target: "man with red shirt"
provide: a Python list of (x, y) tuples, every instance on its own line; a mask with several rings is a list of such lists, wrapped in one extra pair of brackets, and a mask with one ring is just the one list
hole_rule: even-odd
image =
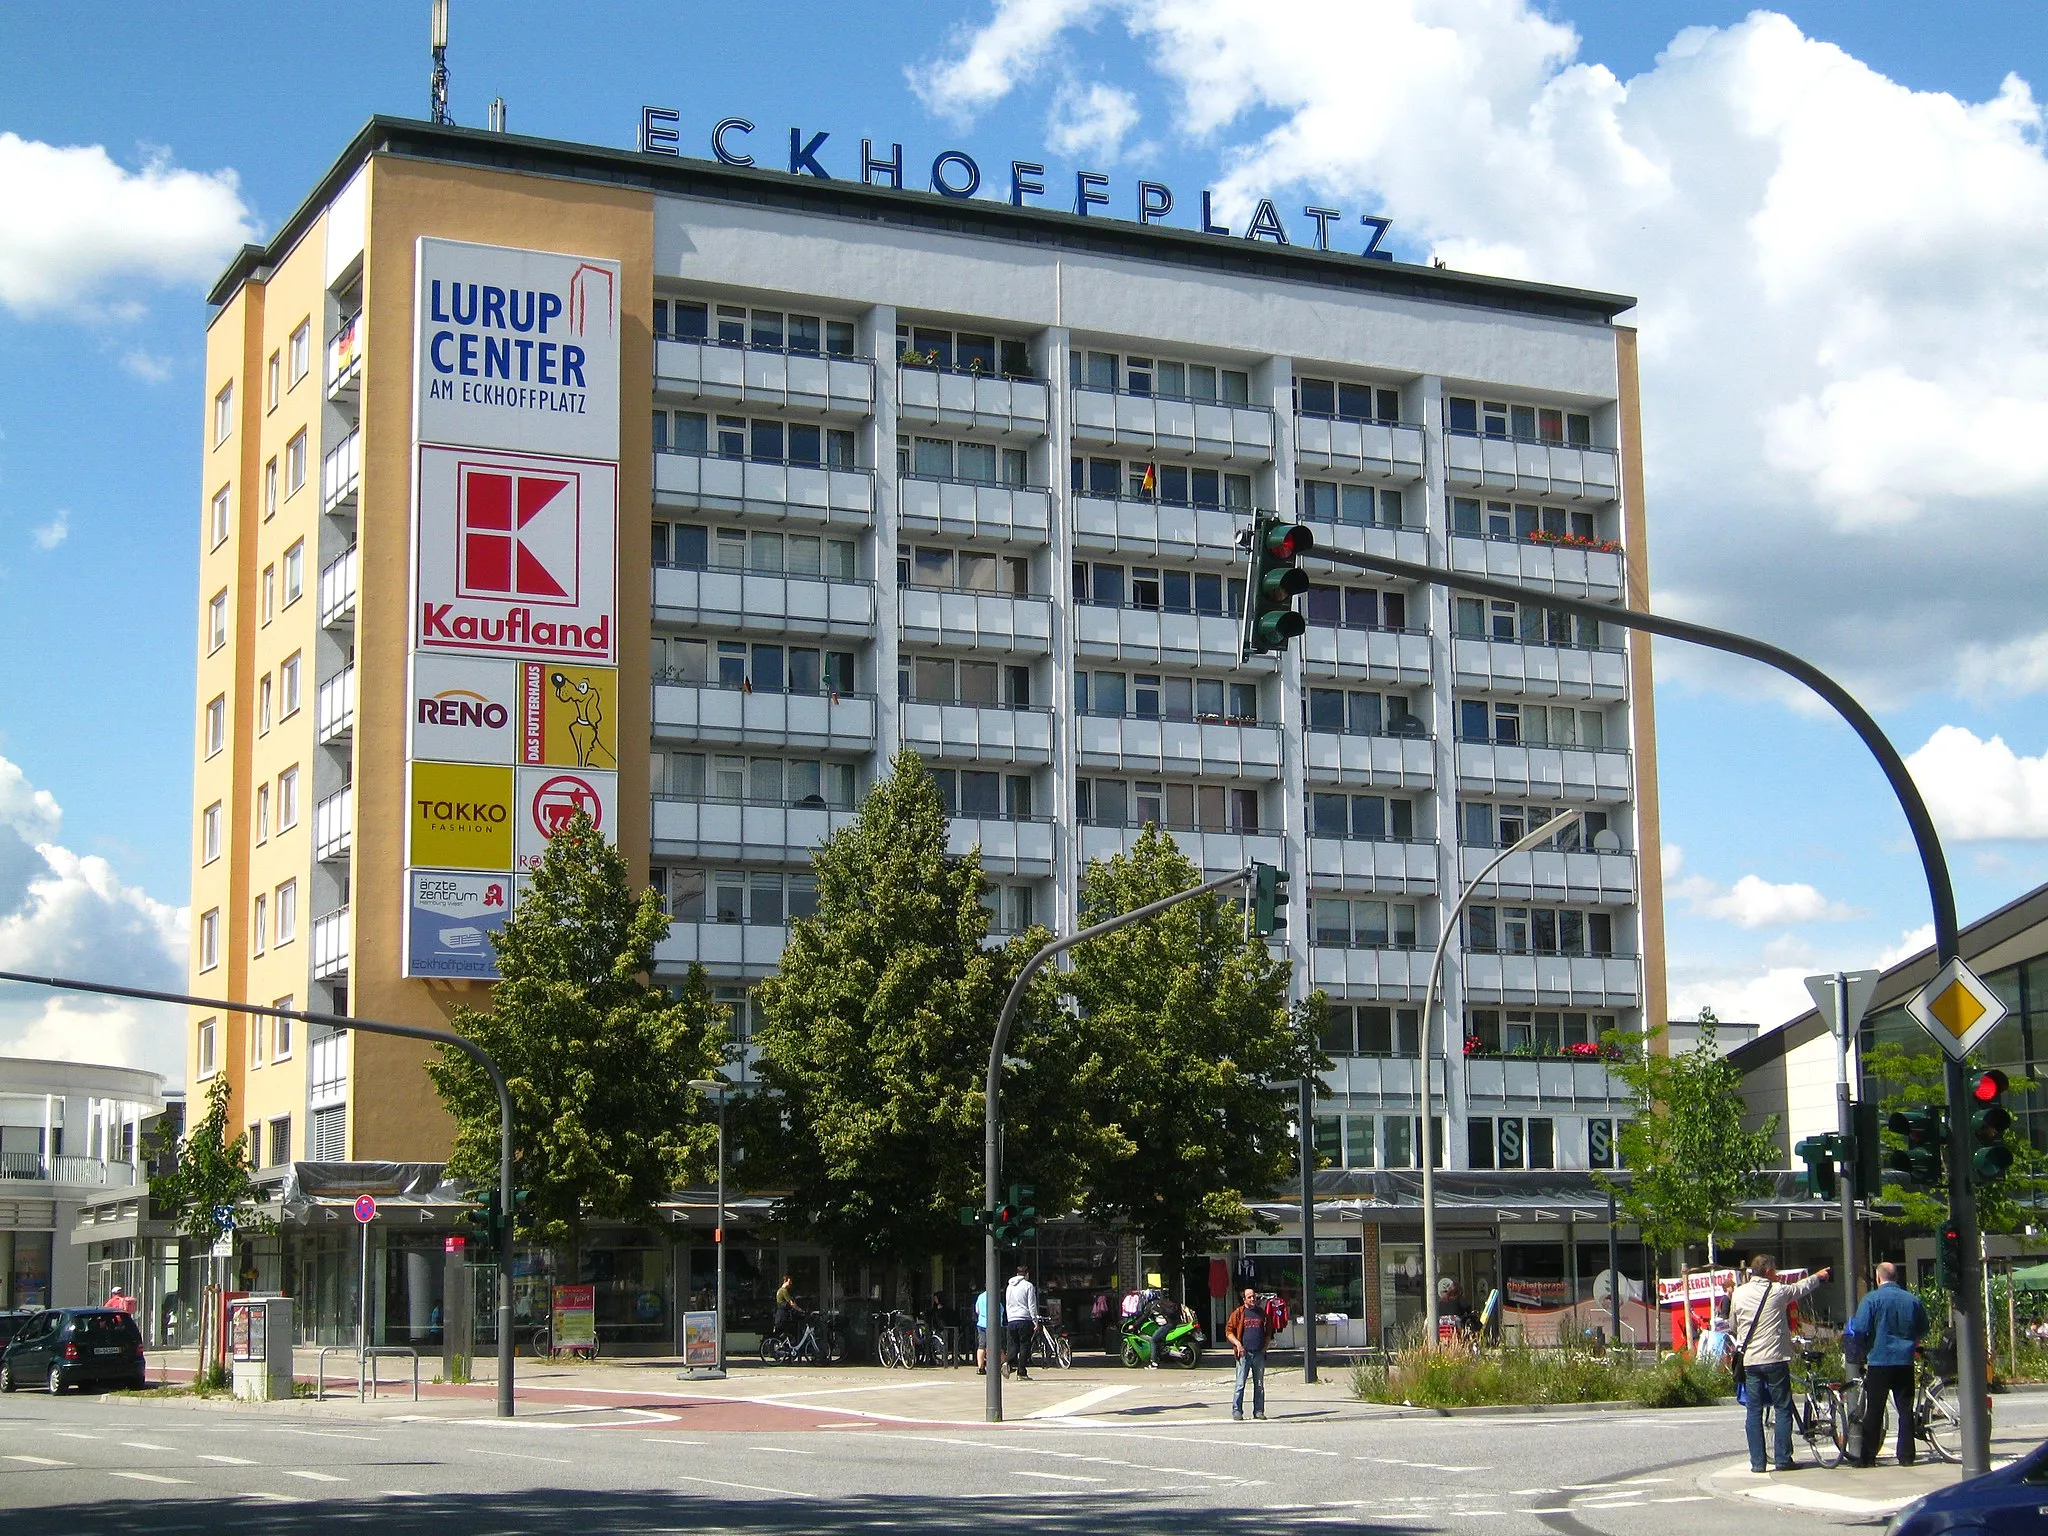
[(1242, 1293), (1242, 1303), (1229, 1316), (1224, 1331), (1234, 1350), (1236, 1361), (1232, 1419), (1242, 1421), (1246, 1380), (1250, 1377), (1253, 1387), (1253, 1418), (1262, 1420), (1266, 1417), (1264, 1383), (1268, 1320), (1265, 1310), (1259, 1305), (1256, 1291), (1248, 1286)]

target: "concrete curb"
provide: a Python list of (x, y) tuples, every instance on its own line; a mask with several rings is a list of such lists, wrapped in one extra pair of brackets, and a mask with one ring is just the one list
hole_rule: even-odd
[(1570, 1403), (1481, 1405), (1439, 1408), (1406, 1404), (1360, 1404), (1360, 1406), (1380, 1409), (1382, 1417), (1403, 1418), (1437, 1418), (1590, 1413), (1643, 1413), (1652, 1414), (1723, 1406), (1723, 1399), (1711, 1403), (1686, 1405), (1677, 1409), (1656, 1407), (1625, 1400), (1610, 1400)]

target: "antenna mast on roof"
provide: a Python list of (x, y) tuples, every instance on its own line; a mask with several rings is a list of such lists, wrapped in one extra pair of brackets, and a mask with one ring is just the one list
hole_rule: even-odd
[(446, 54), (448, 35), (448, 0), (432, 0), (431, 19), (431, 47), (433, 66), (430, 88), (431, 106), (430, 121), (437, 125), (448, 125), (453, 122), (447, 110), (448, 80)]

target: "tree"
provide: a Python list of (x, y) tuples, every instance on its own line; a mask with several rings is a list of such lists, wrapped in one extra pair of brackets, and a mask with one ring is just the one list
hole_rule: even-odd
[[(856, 819), (813, 852), (818, 911), (794, 922), (778, 974), (756, 987), (758, 1073), (767, 1090), (741, 1107), (747, 1167), (756, 1186), (781, 1187), (780, 1216), (816, 1231), (837, 1252), (883, 1258), (965, 1253), (980, 1240), (958, 1211), (982, 1205), (985, 1073), (996, 1020), (1015, 975), (1049, 935), (1038, 929), (992, 948), (978, 850), (959, 857), (948, 852), (948, 820), (935, 782), (916, 753), (905, 750), (867, 796)], [(1075, 1105), (1090, 1085), (1069, 1018), (1058, 1011), (1051, 979), (1041, 976), (1019, 1015), (1004, 1083), (1005, 1165), (1009, 1178), (1037, 1185), (1037, 1206), (1049, 1214), (1067, 1207), (1084, 1159), (1114, 1140), (1087, 1124)]]
[[(1259, 1223), (1247, 1202), (1280, 1188), (1296, 1165), (1295, 1091), (1271, 1085), (1329, 1068), (1314, 1027), (1322, 999), (1289, 1010), (1289, 964), (1248, 933), (1242, 913), (1212, 893), (1080, 946), (1064, 987), (1079, 1013), (1089, 1054), (1090, 1113), (1129, 1142), (1130, 1153), (1091, 1168), (1083, 1209), (1092, 1220), (1127, 1223), (1177, 1280), (1185, 1255)], [(1083, 881), (1081, 925), (1089, 925), (1201, 883), (1201, 874), (1166, 832), (1148, 825), (1128, 854), (1089, 864)]]
[(152, 1206), (171, 1220), (181, 1238), (208, 1250), (224, 1231), (232, 1229), (254, 1234), (273, 1230), (275, 1222), (256, 1208), (266, 1200), (263, 1191), (252, 1181), (246, 1132), (228, 1136), (231, 1086), (227, 1073), (216, 1073), (206, 1086), (206, 1112), (176, 1145), (175, 1157), (164, 1172), (151, 1176), (149, 1187)]
[[(1874, 1044), (1863, 1059), (1866, 1084), (1886, 1090), (1878, 1100), (1882, 1137), (1887, 1151), (1904, 1147), (1904, 1139), (1885, 1125), (1893, 1112), (1929, 1107), (1947, 1108), (1945, 1063), (1939, 1052), (1914, 1053), (1895, 1043)], [(1987, 1233), (2015, 1233), (2040, 1222), (2039, 1203), (2048, 1190), (2048, 1155), (2033, 1146), (2015, 1117), (2015, 1128), (2007, 1133), (2003, 1142), (2013, 1153), (2013, 1165), (2004, 1180), (1975, 1182), (1980, 1229)], [(1888, 1170), (1880, 1201), (1899, 1209), (1899, 1219), (1909, 1226), (1931, 1231), (1948, 1219), (1949, 1193), (1947, 1182), (1931, 1187), (1909, 1187), (1896, 1181), (1896, 1170)], [(2035, 1088), (2034, 1080), (2015, 1074), (2009, 1089), (2016, 1099)], [(1942, 1147), (1944, 1169), (1953, 1172), (1947, 1144)]]
[(1654, 1251), (1678, 1250), (1682, 1269), (1685, 1248), (1704, 1241), (1712, 1261), (1717, 1233), (1745, 1226), (1742, 1202), (1763, 1196), (1771, 1187), (1766, 1172), (1779, 1161), (1773, 1116), (1757, 1131), (1744, 1131), (1739, 1070), (1715, 1049), (1715, 1031), (1704, 1022), (1694, 1049), (1675, 1056), (1649, 1051), (1646, 1038), (1614, 1031), (1606, 1040), (1618, 1053), (1609, 1070), (1627, 1085), (1635, 1102), (1635, 1116), (1622, 1124), (1617, 1141), (1627, 1179), (1595, 1174), (1600, 1183), (1614, 1192), (1620, 1213), (1639, 1227), (1644, 1243)]
[[(552, 840), (507, 923), (493, 939), (501, 975), (488, 1012), (460, 1008), (450, 1023), (491, 1055), (506, 1076), (513, 1103), (515, 1175), (531, 1198), (520, 1218), (526, 1235), (575, 1246), (587, 1220), (638, 1220), (674, 1188), (707, 1175), (716, 1132), (689, 1081), (710, 1075), (725, 1059), (725, 1011), (714, 1004), (705, 974), (696, 966), (673, 994), (649, 980), (655, 948), (669, 928), (657, 893), (630, 894), (625, 858), (580, 814)], [(427, 1070), (458, 1126), (447, 1171), (475, 1188), (498, 1182), (499, 1110), (495, 1090), (481, 1067), (457, 1049), (443, 1046)]]

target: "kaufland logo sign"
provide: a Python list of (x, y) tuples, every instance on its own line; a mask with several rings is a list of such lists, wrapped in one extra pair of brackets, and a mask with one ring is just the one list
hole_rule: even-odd
[(580, 579), (578, 531), (579, 475), (467, 465), (460, 468), (458, 486), (459, 561), (458, 590), (463, 597), (509, 597), (544, 603), (574, 604)]

